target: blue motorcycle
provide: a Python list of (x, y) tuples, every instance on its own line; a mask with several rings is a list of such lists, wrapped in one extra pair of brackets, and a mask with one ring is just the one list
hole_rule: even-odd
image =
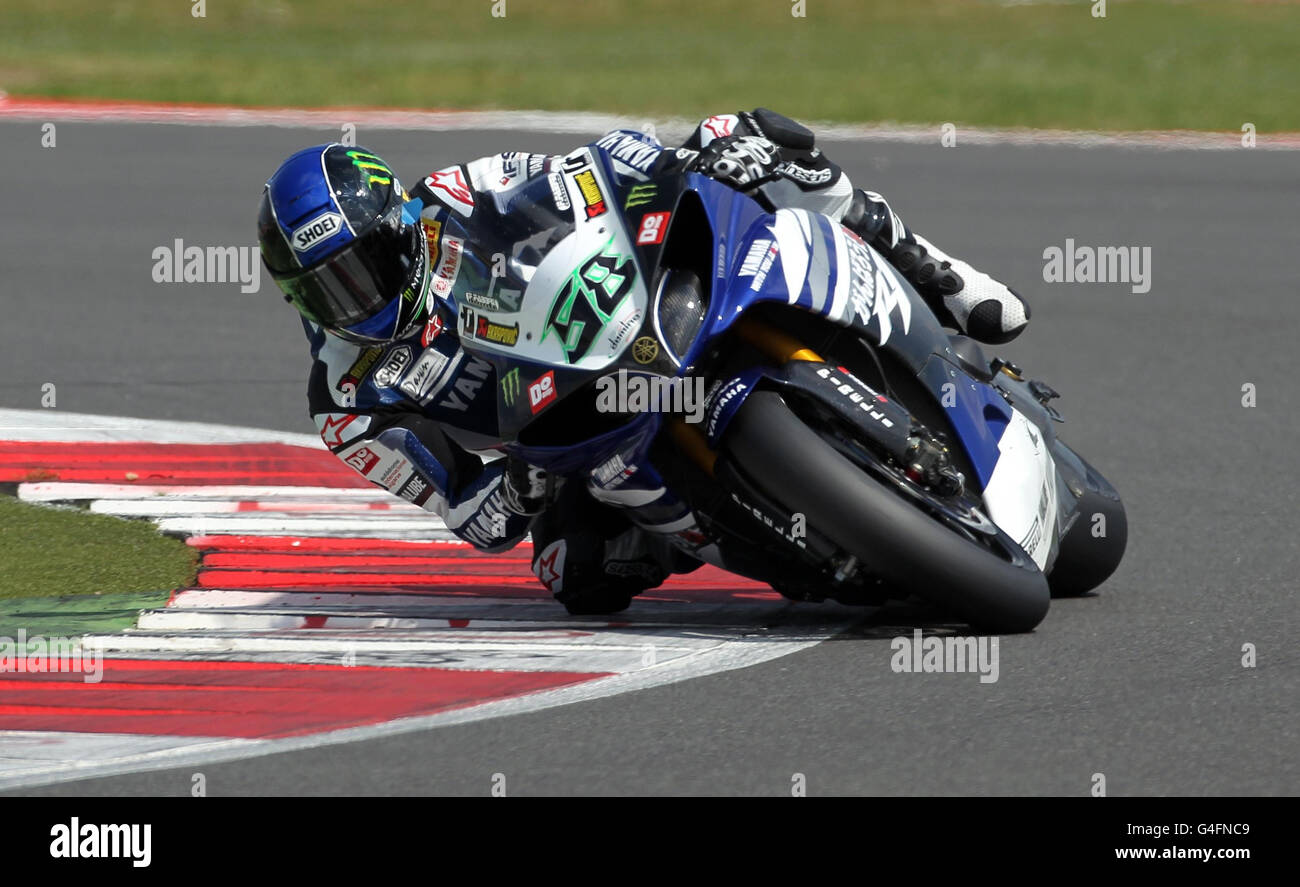
[(570, 154), (549, 180), (553, 199), (534, 207), (535, 235), (516, 246), (485, 296), (457, 307), (462, 346), (496, 366), (499, 429), (505, 450), (576, 484), (692, 557), (764, 582), (792, 599), (872, 605), (916, 595), (984, 632), (1031, 631), (1046, 616), (1051, 596), (1081, 594), (1105, 582), (1123, 558), (1127, 532), (1124, 508), (1112, 485), (1056, 436), (1055, 392), (1002, 359), (990, 361), (973, 340), (947, 333), (911, 286), (872, 248), (830, 217), (791, 208), (768, 213), (751, 198), (698, 174), (624, 177), (604, 149), (592, 144)]

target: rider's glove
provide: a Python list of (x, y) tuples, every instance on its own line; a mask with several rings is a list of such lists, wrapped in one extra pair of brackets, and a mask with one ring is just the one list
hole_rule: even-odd
[(516, 514), (529, 516), (539, 514), (546, 506), (549, 476), (546, 471), (513, 456), (507, 456), (501, 487), (505, 507)]
[(756, 136), (733, 135), (713, 139), (690, 165), (691, 171), (702, 173), (743, 191), (751, 190), (776, 176), (777, 168), (781, 160), (779, 148), (766, 138)]

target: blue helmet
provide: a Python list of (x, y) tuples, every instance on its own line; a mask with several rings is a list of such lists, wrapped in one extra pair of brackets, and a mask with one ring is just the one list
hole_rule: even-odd
[(258, 235), (263, 261), (275, 282), (304, 317), (340, 337), (359, 344), (385, 343), (409, 336), (427, 320), (430, 278), (428, 246), (418, 211), (406, 207), (407, 196), (395, 174), (381, 158), (363, 148), (334, 143), (307, 148), (290, 156), (266, 183), (259, 208)]

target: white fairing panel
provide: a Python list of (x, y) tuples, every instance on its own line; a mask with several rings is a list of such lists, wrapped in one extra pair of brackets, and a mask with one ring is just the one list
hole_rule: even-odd
[[(575, 229), (551, 248), (529, 277), (520, 312), (507, 314), (462, 306), (461, 323), (464, 328), (466, 313), (507, 329), (515, 327), (512, 345), (481, 339), (462, 329), (467, 346), (525, 360), (597, 371), (616, 361), (640, 325), (649, 300), (646, 282), (637, 262), (635, 250), (614, 209), (611, 190), (599, 168), (589, 162), (569, 172), (551, 174), (561, 180), (573, 208)], [(587, 335), (596, 334), (586, 349), (572, 347), (582, 334), (585, 325)], [(557, 191), (561, 182), (553, 182)]]
[(1013, 418), (999, 441), (1000, 457), (984, 493), (989, 515), (998, 526), (1019, 543), (1040, 569), (1044, 569), (1056, 534), (1057, 506), (1056, 469), (1041, 432), (1021, 414), (1013, 411)]

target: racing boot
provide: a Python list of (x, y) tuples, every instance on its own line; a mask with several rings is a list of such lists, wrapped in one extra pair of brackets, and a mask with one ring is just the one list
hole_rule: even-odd
[(942, 323), (986, 344), (1003, 344), (1017, 337), (1031, 318), (1029, 306), (1017, 292), (959, 259), (949, 256), (907, 228), (879, 194), (857, 189), (842, 223), (883, 255), (921, 295)]

